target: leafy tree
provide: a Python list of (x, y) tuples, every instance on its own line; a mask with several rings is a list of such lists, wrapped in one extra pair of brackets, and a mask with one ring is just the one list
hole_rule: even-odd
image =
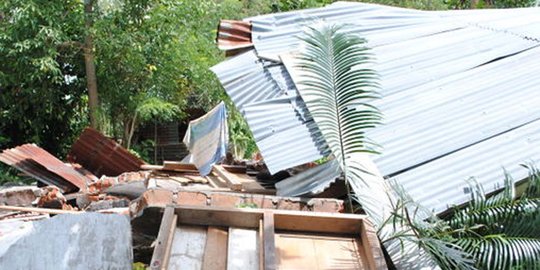
[(82, 31), (78, 26), (83, 24), (82, 7), (80, 1), (64, 0), (60, 1), (6, 0), (0, 2), (0, 58), (3, 62), (0, 66), (0, 138), (0, 149), (28, 142), (38, 143), (54, 154), (61, 155), (77, 134), (86, 124), (86, 110), (87, 100), (85, 94), (83, 60), (80, 48), (76, 42), (81, 39)]

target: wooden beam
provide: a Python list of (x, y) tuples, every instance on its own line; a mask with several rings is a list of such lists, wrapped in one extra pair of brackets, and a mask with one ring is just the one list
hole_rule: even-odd
[(296, 212), (287, 213), (286, 211), (274, 212), (274, 222), (276, 229), (293, 231), (316, 232), (336, 233), (347, 234), (359, 234), (362, 228), (361, 226), (364, 219), (357, 215), (344, 215), (346, 214), (335, 215), (320, 213), (308, 212), (300, 214)]
[(177, 216), (173, 213), (175, 212), (173, 207), (167, 206), (165, 210), (161, 223), (159, 233), (156, 241), (157, 241), (151, 261), (150, 268), (154, 270), (161, 269), (159, 270), (164, 270), (168, 269), (168, 266), (171, 249), (174, 233), (173, 233), (177, 223)]
[(214, 172), (221, 178), (226, 181), (230, 189), (234, 190), (235, 191), (241, 191), (242, 189), (242, 182), (237, 179), (237, 176), (229, 172), (219, 165), (213, 165), (213, 172)]
[(187, 167), (185, 168), (172, 166), (166, 167), (163, 165), (156, 165), (144, 164), (140, 166), (141, 171), (142, 170), (162, 171), (180, 172), (189, 173), (199, 173), (198, 170)]
[(260, 220), (262, 217), (262, 212), (254, 212), (249, 209), (217, 208), (219, 207), (191, 206), (176, 206), (176, 213), (179, 218), (179, 223), (184, 224), (218, 226), (234, 227), (247, 228), (257, 228)]
[(363, 220), (368, 217), (364, 215), (342, 214), (314, 212), (283, 210), (278, 210), (262, 209), (210, 207), (206, 206), (185, 206), (179, 205), (174, 207), (179, 218), (179, 223), (198, 225), (225, 226), (252, 228), (258, 228), (259, 220), (262, 218), (265, 211), (271, 211), (274, 215), (274, 225), (277, 230), (286, 230), (295, 231), (352, 234), (358, 235), (360, 233)]
[(197, 167), (193, 164), (188, 163), (184, 163), (176, 161), (164, 161), (163, 164), (163, 169), (165, 170), (184, 171), (193, 171), (198, 172), (198, 171)]
[(59, 214), (78, 214), (85, 213), (85, 211), (64, 210), (58, 209), (41, 208), (29, 207), (7, 206), (9, 205), (0, 205), (0, 210), (12, 211), (29, 212), (37, 213), (50, 214), (58, 215)]
[(360, 238), (362, 242), (362, 244), (366, 257), (369, 269), (375, 270), (379, 270), (388, 269), (380, 244), (378, 237), (374, 228), (371, 224), (369, 220), (365, 219), (362, 224), (362, 229), (360, 234)]
[(267, 270), (275, 270), (277, 265), (276, 264), (276, 251), (275, 236), (274, 217), (273, 213), (269, 211), (265, 211), (263, 215), (263, 247), (264, 269)]

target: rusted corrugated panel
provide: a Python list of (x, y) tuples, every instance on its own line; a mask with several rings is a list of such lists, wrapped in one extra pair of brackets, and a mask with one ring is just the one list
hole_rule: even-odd
[(4, 150), (0, 155), (0, 161), (1, 161), (26, 173), (47, 184), (56, 186), (64, 192), (74, 191), (78, 189), (84, 189), (86, 185), (91, 179), (78, 172), (72, 167), (64, 163), (46, 151), (34, 144), (26, 144), (10, 149)]
[(219, 49), (226, 51), (228, 56), (236, 55), (244, 50), (244, 49), (252, 47), (253, 45), (251, 41), (251, 25), (249, 22), (230, 20), (221, 20), (219, 24), (218, 29), (217, 42)]
[(108, 176), (117, 176), (125, 172), (136, 171), (140, 170), (140, 165), (146, 163), (138, 158), (113, 140), (109, 139), (99, 132), (91, 128), (86, 128), (81, 135), (78, 140), (74, 143), (68, 156), (68, 161), (78, 163), (97, 176), (107, 175)]

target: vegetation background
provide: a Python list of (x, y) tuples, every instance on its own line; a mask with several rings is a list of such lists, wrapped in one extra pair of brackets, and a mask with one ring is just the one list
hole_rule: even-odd
[[(327, 0), (97, 0), (2, 0), (0, 7), (0, 150), (26, 143), (35, 143), (62, 159), (81, 130), (90, 124), (89, 100), (85, 56), (93, 54), (95, 66), (95, 76), (99, 98), (95, 123), (102, 132), (121, 141), (126, 146), (144, 153), (147, 144), (131, 145), (133, 133), (143, 124), (186, 119), (188, 109), (207, 110), (222, 100), (227, 100), (230, 112), (229, 126), (232, 147), (248, 157), (256, 148), (247, 125), (231, 103), (209, 68), (225, 58), (214, 42), (219, 19), (240, 19), (261, 14), (324, 6), (334, 1)], [(527, 6), (535, 0), (368, 0), (367, 2), (427, 10)], [(0, 183), (20, 180), (12, 169), (0, 163)], [(88, 48), (87, 37), (93, 38)], [(92, 12), (85, 11), (85, 7), (92, 7)]]

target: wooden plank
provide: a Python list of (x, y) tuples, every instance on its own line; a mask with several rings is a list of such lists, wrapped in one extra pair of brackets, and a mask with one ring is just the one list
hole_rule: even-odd
[(192, 226), (180, 225), (174, 229), (174, 238), (171, 249), (170, 256), (170, 260), (168, 265), (169, 269), (202, 269), (203, 256), (205, 251), (207, 232), (207, 228), (203, 226)]
[(364, 215), (342, 214), (314, 212), (291, 211), (285, 210), (253, 209), (244, 208), (238, 209), (217, 207), (195, 206), (181, 206), (175, 206), (180, 223), (199, 225), (227, 226), (238, 227), (257, 228), (259, 223), (265, 211), (271, 211), (274, 215), (274, 225), (276, 229), (283, 230), (314, 232), (352, 234), (358, 235), (361, 230), (362, 223), (366, 216)]
[(259, 245), (257, 229), (243, 229), (230, 227), (229, 232), (227, 270), (259, 270)]
[(323, 236), (314, 234), (292, 233), (276, 233), (277, 260), (277, 269), (297, 269), (365, 269), (365, 259), (358, 247), (358, 239), (353, 236), (349, 237), (345, 237)]
[(179, 223), (185, 224), (217, 226), (253, 228), (258, 228), (259, 220), (262, 218), (263, 212), (259, 211), (251, 211), (255, 209), (240, 209), (224, 208), (200, 206), (176, 206), (176, 212), (179, 217)]
[(176, 226), (177, 221), (177, 217), (174, 213), (174, 207), (166, 207), (164, 213), (160, 226), (160, 228), (156, 242), (150, 266), (152, 270), (153, 269), (167, 269), (170, 255), (170, 250), (174, 235), (173, 232)]
[(208, 227), (206, 245), (203, 260), (202, 270), (227, 270), (228, 231), (227, 229), (218, 227)]
[(226, 181), (229, 187), (230, 188), (235, 191), (241, 191), (242, 189), (242, 182), (238, 180), (237, 176), (236, 175), (229, 172), (219, 165), (213, 165), (213, 170), (217, 175), (219, 177)]
[(189, 173), (198, 173), (198, 170), (194, 169), (196, 170), (191, 169), (183, 168), (166, 167), (162, 165), (156, 165), (144, 164), (140, 166), (141, 171), (142, 170), (162, 171), (180, 172)]
[(275, 237), (274, 218), (273, 213), (269, 211), (265, 211), (263, 217), (263, 242), (264, 250), (263, 254), (264, 260), (264, 270), (272, 270), (276, 269), (276, 252)]
[(87, 213), (84, 211), (62, 210), (60, 209), (39, 208), (31, 207), (20, 207), (16, 206), (0, 205), (0, 210), (12, 211), (29, 212), (37, 213), (50, 214), (58, 215), (59, 214), (76, 214)]
[(371, 224), (369, 220), (365, 219), (363, 222), (360, 236), (366, 257), (367, 263), (370, 269), (377, 270), (388, 269), (381, 247), (378, 237), (374, 228)]
[(214, 188), (225, 188), (229, 191), (231, 191), (228, 187), (227, 183), (222, 179), (216, 176), (212, 173), (205, 177), (207, 180), (210, 186)]
[(169, 227), (169, 230), (167, 236), (168, 236), (167, 241), (165, 247), (164, 257), (163, 264), (164, 269), (168, 269), (172, 245), (174, 238), (174, 231), (176, 227), (177, 221), (177, 217), (175, 214), (171, 223), (172, 226)]
[(140, 166), (140, 169), (143, 170), (163, 170), (163, 166), (161, 165), (156, 165), (144, 164)]
[(184, 163), (177, 161), (164, 161), (163, 164), (163, 169), (165, 170), (184, 171), (198, 171), (197, 167), (193, 164), (188, 163)]
[(276, 229), (294, 231), (317, 232), (352, 234), (357, 234), (361, 232), (363, 219), (359, 218), (354, 215), (335, 214), (311, 213), (300, 214), (296, 213), (288, 213), (282, 211), (274, 213), (274, 221)]
[(258, 236), (258, 241), (259, 239), (258, 246), (258, 254), (260, 259), (259, 260), (259, 270), (264, 270), (264, 228), (263, 219), (261, 219), (260, 221), (259, 219)]

